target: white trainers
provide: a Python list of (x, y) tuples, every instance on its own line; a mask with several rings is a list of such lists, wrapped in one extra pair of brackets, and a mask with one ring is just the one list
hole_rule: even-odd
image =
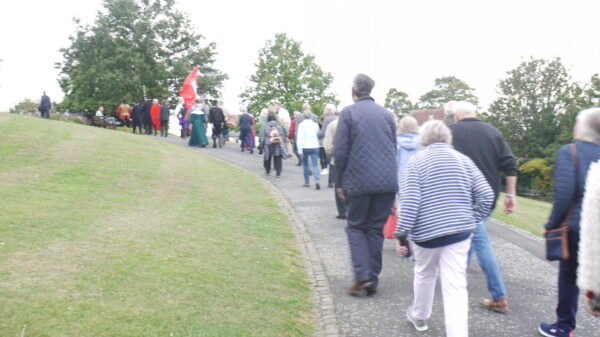
[(418, 320), (413, 318), (412, 315), (412, 306), (413, 305), (409, 306), (406, 313), (408, 321), (411, 322), (414, 327), (417, 331), (422, 332), (428, 330), (428, 328), (426, 320)]

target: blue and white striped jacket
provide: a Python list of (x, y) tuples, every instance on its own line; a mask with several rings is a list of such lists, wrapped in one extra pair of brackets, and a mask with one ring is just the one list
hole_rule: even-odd
[(473, 231), (479, 222), (489, 215), (494, 198), (494, 194), (486, 179), (471, 159), (455, 150), (451, 145), (442, 143), (435, 143), (428, 146), (413, 157), (408, 164), (401, 184), (400, 197), (400, 211), (398, 219), (397, 233), (406, 233), (415, 243), (424, 242), (446, 236)]

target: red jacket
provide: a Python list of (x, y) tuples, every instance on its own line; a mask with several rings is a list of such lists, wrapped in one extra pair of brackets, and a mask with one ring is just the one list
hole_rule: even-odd
[(297, 120), (298, 119), (294, 118), (291, 123), (290, 126), (288, 134), (288, 137), (290, 140), (294, 140), (295, 138), (296, 128), (296, 124)]

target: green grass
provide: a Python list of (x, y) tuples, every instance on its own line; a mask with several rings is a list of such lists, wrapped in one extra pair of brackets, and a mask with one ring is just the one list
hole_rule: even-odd
[(502, 194), (499, 199), (495, 210), (492, 216), (497, 219), (503, 222), (527, 231), (537, 236), (541, 237), (543, 230), (543, 225), (547, 222), (552, 206), (550, 203), (521, 197), (517, 197), (517, 209), (515, 213), (507, 215), (503, 213), (503, 202), (504, 194)]
[(303, 266), (285, 217), (270, 194), (253, 176), (186, 148), (165, 143), (153, 138), (80, 125), (0, 113), (0, 325), (0, 336), (309, 336), (314, 330), (309, 288)]

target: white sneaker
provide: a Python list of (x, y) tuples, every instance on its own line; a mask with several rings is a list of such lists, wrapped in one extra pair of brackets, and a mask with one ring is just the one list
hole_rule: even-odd
[(327, 168), (323, 169), (320, 173), (320, 175), (327, 175), (329, 174), (329, 170), (330, 169)]
[(411, 322), (414, 327), (417, 331), (422, 332), (428, 330), (428, 328), (426, 320), (418, 320), (413, 318), (412, 315), (412, 306), (413, 305), (409, 306), (406, 312), (406, 315), (409, 322)]

